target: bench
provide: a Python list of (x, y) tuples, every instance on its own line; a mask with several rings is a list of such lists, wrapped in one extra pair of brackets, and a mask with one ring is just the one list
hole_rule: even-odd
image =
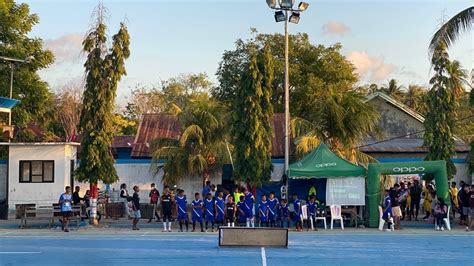
[[(24, 213), (21, 218), (21, 223), (20, 228), (24, 228), (28, 227), (28, 221), (33, 220), (49, 220), (48, 228), (51, 228), (54, 224), (54, 220), (59, 218), (60, 219), (62, 218), (60, 206), (56, 206), (43, 206), (26, 208)], [(78, 229), (81, 221), (81, 206), (72, 206), (72, 216), (68, 218), (71, 222), (75, 221)]]

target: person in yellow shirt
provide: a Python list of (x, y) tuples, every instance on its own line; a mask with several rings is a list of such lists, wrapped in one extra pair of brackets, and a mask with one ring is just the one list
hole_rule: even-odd
[(456, 187), (456, 182), (451, 182), (451, 186), (449, 190), (450, 193), (452, 206), (453, 218), (455, 218), (456, 209), (457, 211), (459, 208), (458, 194), (459, 192), (457, 186)]
[(423, 208), (425, 211), (425, 217), (423, 217), (423, 219), (427, 219), (430, 216), (432, 207), (432, 200), (430, 185), (428, 184), (427, 183), (425, 187), (423, 190), (424, 200), (423, 204)]
[(411, 221), (412, 217), (411, 202), (411, 198), (410, 191), (412, 186), (411, 182), (408, 182), (407, 185), (407, 190), (406, 188), (407, 193), (406, 200), (406, 212), (408, 215), (408, 221)]

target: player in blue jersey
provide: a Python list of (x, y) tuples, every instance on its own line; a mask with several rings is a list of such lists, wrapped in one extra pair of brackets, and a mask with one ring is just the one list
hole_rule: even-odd
[(247, 217), (246, 216), (246, 210), (245, 206), (244, 197), (245, 196), (241, 195), (237, 204), (237, 222), (239, 226), (244, 226), (246, 222)]
[(200, 198), (200, 194), (199, 193), (195, 193), (195, 198), (192, 202), (192, 216), (193, 228), (192, 232), (196, 232), (195, 231), (196, 222), (199, 222), (201, 230), (201, 232), (204, 232), (203, 227), (203, 220), (202, 218), (203, 214), (202, 210), (203, 206), (203, 202)]
[(307, 222), (308, 230), (310, 229), (314, 231), (317, 231), (317, 229), (314, 225), (315, 221), (318, 204), (314, 195), (311, 195), (310, 198), (309, 202), (307, 204), (307, 215), (308, 219)]
[(268, 203), (266, 197), (266, 195), (262, 195), (261, 197), (261, 201), (259, 204), (259, 217), (260, 227), (264, 226), (268, 227), (269, 225), (269, 216)]
[(252, 193), (246, 188), (244, 188), (244, 199), (246, 218), (246, 226), (249, 227), (255, 227), (254, 211), (254, 207), (255, 199)]
[(204, 199), (203, 204), (205, 211), (206, 215), (205, 216), (205, 228), (207, 233), (208, 227), (208, 223), (210, 222), (212, 227), (211, 230), (214, 231), (214, 221), (215, 223), (214, 214), (215, 208), (214, 201), (212, 198), (212, 194), (210, 193), (208, 193), (205, 200)]
[(385, 194), (383, 208), (384, 209), (382, 217), (387, 223), (388, 227), (388, 230), (392, 230), (393, 232), (394, 227), (393, 227), (392, 208), (391, 198), (389, 194), (390, 194), (390, 190), (385, 190)]
[(302, 219), (301, 214), (301, 203), (299, 199), (297, 194), (293, 194), (293, 200), (294, 214), (293, 219), (295, 223), (296, 229), (296, 231), (302, 231), (302, 227), (301, 220)]
[(290, 226), (290, 213), (288, 204), (286, 199), (282, 199), (281, 204), (279, 208), (279, 213), (280, 225), (282, 229), (284, 226), (285, 221), (286, 223), (286, 227), (289, 228)]
[(186, 227), (186, 231), (190, 230), (189, 229), (188, 224), (188, 217), (186, 209), (187, 205), (187, 202), (186, 197), (184, 194), (184, 190), (180, 189), (178, 191), (178, 195), (176, 198), (176, 207), (178, 215), (178, 219), (180, 228), (180, 232), (183, 232), (183, 222), (184, 222)]
[(216, 198), (215, 199), (215, 221), (217, 225), (217, 226), (222, 225), (224, 224), (225, 214), (225, 202), (222, 191), (219, 191)]
[(269, 217), (270, 227), (274, 227), (276, 226), (276, 222), (278, 218), (278, 212), (279, 202), (277, 198), (275, 198), (275, 196), (274, 192), (270, 192), (268, 202)]

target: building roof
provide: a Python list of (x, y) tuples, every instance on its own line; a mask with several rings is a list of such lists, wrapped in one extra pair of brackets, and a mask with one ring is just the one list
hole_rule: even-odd
[(425, 119), (424, 118), (421, 114), (416, 111), (412, 109), (408, 106), (396, 100), (390, 96), (381, 91), (377, 91), (366, 96), (366, 102), (368, 102), (377, 97), (381, 98), (390, 104), (394, 106), (400, 110), (406, 113), (410, 116), (422, 123), (423, 123)]
[(65, 145), (80, 146), (80, 143), (74, 142), (26, 142), (18, 143), (10, 142), (12, 143), (6, 142), (0, 142), (0, 146), (52, 146)]
[(131, 135), (127, 136), (114, 136), (112, 146), (114, 148), (132, 148), (134, 144), (135, 138), (135, 136)]
[[(425, 153), (429, 151), (423, 145), (424, 140), (419, 138), (400, 138), (386, 141), (378, 141), (374, 139), (369, 139), (365, 140), (363, 144), (359, 146), (359, 150), (366, 153)], [(455, 140), (455, 151), (459, 153), (465, 152), (469, 152), (470, 146), (463, 142), (459, 140)]]
[(169, 114), (162, 113), (156, 114), (144, 114), (142, 120), (139, 125), (137, 134), (135, 138), (131, 156), (134, 157), (151, 157), (149, 149), (151, 143), (155, 140), (161, 138), (167, 138), (178, 139), (181, 135), (181, 126), (178, 120), (177, 116)]

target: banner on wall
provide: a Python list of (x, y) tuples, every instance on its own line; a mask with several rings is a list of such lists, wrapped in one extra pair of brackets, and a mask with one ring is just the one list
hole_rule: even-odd
[(365, 177), (348, 177), (344, 178), (327, 178), (326, 201), (326, 205), (342, 205), (361, 206), (365, 205)]

